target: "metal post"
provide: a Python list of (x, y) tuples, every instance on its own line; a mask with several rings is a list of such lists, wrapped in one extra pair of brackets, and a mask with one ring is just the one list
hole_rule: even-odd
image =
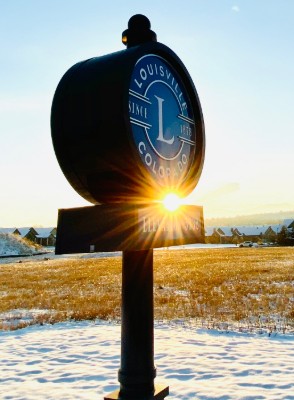
[(122, 263), (122, 320), (121, 343), (121, 367), (119, 371), (120, 393), (122, 397), (127, 399), (135, 397), (138, 398), (138, 395), (153, 395), (154, 391), (154, 379), (156, 375), (156, 370), (154, 366), (153, 300), (153, 249), (138, 251), (124, 251)]
[(153, 300), (153, 248), (148, 250), (132, 251), (124, 251), (122, 263), (122, 313), (121, 348), (121, 365), (118, 375), (118, 379), (120, 383), (120, 389), (104, 399), (106, 400), (110, 399), (133, 400), (149, 400), (153, 399), (160, 400), (164, 399), (169, 393), (169, 388), (164, 385), (154, 385), (154, 380), (156, 376), (156, 370), (154, 364), (154, 315)]

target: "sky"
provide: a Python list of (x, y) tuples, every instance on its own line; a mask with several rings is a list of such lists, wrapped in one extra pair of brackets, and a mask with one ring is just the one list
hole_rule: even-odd
[(138, 13), (146, 15), (151, 20), (151, 27), (157, 34), (158, 41), (170, 47), (183, 61), (196, 87), (203, 111), (206, 134), (206, 151), (204, 167), (199, 183), (187, 199), (188, 204), (203, 205), (206, 218), (294, 210), (294, 176), (292, 159), (294, 147), (293, 111), (294, 97), (294, 54), (293, 50), (294, 32), (294, 2), (290, 0), (189, 0), (148, 1), (132, 0), (106, 2), (98, 0), (0, 0), (0, 168), (1, 174), (0, 197), (0, 227), (25, 226), (56, 226), (58, 209), (89, 205), (71, 186), (63, 175), (55, 156), (51, 140), (50, 121), (51, 104), (56, 87), (64, 73), (76, 62), (124, 49), (120, 34), (126, 29), (129, 18)]

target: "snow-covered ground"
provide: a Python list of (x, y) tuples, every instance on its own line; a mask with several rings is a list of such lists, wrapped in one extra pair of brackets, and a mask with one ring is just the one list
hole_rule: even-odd
[(18, 235), (1, 233), (0, 231), (0, 257), (8, 257), (12, 256), (25, 255), (27, 256), (35, 254), (44, 250), (39, 246), (35, 246), (22, 238)]
[[(157, 381), (170, 385), (170, 394), (166, 399), (180, 400), (213, 399), (255, 400), (259, 399), (288, 400), (294, 399), (294, 335), (270, 335), (256, 333), (224, 332), (167, 324), (155, 324), (155, 362), (157, 366)], [(0, 332), (0, 399), (31, 399), (62, 400), (71, 399), (103, 399), (103, 395), (118, 388), (117, 375), (120, 359), (120, 325), (98, 322), (80, 322), (78, 323), (62, 323), (50, 326), (33, 326), (18, 331)]]

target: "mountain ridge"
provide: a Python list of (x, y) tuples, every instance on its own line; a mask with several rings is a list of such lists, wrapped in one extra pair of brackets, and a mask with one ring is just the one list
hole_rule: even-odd
[(230, 226), (253, 225), (267, 225), (282, 224), (285, 219), (294, 219), (294, 209), (289, 211), (285, 211), (265, 213), (254, 214), (244, 215), (239, 215), (232, 217), (224, 217), (204, 218), (205, 222), (205, 226)]

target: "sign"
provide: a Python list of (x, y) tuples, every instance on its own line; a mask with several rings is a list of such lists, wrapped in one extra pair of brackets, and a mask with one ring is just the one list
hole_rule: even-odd
[(203, 209), (199, 206), (182, 206), (175, 212), (168, 213), (161, 205), (144, 205), (138, 206), (130, 204), (122, 205), (103, 205), (59, 210), (56, 244), (56, 254), (84, 253), (106, 251), (140, 250), (193, 243), (204, 243)]
[(194, 161), (196, 140), (194, 114), (188, 93), (179, 74), (170, 63), (160, 56), (153, 54), (147, 54), (137, 61), (132, 74), (129, 92), (129, 115), (132, 128), (132, 133), (141, 161), (152, 177), (163, 187), (175, 188), (179, 187), (179, 183), (184, 181)]
[(201, 175), (205, 152), (205, 140), (204, 125), (200, 102), (194, 85), (184, 65), (174, 52), (165, 45), (155, 42), (148, 42), (118, 52), (80, 62), (69, 69), (61, 79), (54, 96), (51, 115), (51, 128), (53, 145), (60, 166), (68, 181), (78, 193), (93, 204), (127, 203), (150, 202), (160, 200), (170, 191), (176, 191), (183, 198), (195, 188)]
[(151, 29), (150, 21), (144, 16), (139, 14), (131, 17), (122, 36), (127, 50), (79, 62), (68, 70), (59, 83), (53, 99), (51, 115), (51, 131), (54, 150), (63, 173), (75, 190), (94, 206), (59, 210), (55, 253), (59, 254), (96, 252), (101, 251), (122, 251), (122, 311), (121, 364), (118, 376), (121, 388), (106, 396), (104, 400), (117, 399), (147, 399), (162, 400), (170, 393), (167, 385), (155, 385), (156, 369), (154, 365), (153, 318), (153, 248), (204, 242), (203, 209), (198, 206), (182, 206), (175, 212), (169, 212), (157, 201), (170, 191), (177, 191), (182, 197), (192, 192), (200, 177), (204, 161), (205, 145), (204, 125), (200, 102), (194, 85), (184, 65), (172, 50), (156, 41), (156, 35)]

